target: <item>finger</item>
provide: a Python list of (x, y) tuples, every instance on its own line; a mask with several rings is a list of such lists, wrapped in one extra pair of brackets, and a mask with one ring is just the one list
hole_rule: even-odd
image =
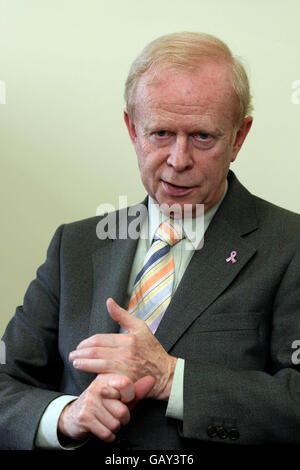
[(104, 403), (106, 399), (102, 399), (102, 403), (94, 413), (94, 416), (90, 420), (88, 424), (88, 429), (94, 434), (102, 440), (106, 442), (111, 442), (115, 440), (115, 433), (120, 429), (121, 425), (120, 420), (117, 419), (113, 414), (109, 412)]
[(117, 400), (103, 399), (103, 403), (110, 415), (114, 416), (117, 421), (121, 423), (121, 425), (127, 425), (130, 420), (130, 414), (129, 410), (127, 406), (121, 402)]
[(108, 298), (106, 303), (108, 311), (112, 319), (119, 323), (121, 327), (128, 331), (132, 333), (140, 329), (145, 323), (141, 320), (130, 314), (124, 309), (119, 306), (112, 298)]
[(124, 364), (120, 362), (115, 361), (111, 361), (104, 359), (90, 359), (82, 358), (80, 359), (75, 359), (73, 362), (73, 367), (76, 369), (88, 372), (99, 374), (111, 373), (116, 374), (126, 375), (126, 368)]
[(95, 418), (90, 424), (89, 427), (90, 432), (102, 440), (109, 443), (114, 441), (116, 437), (116, 435), (108, 428), (102, 424), (99, 420)]
[[(115, 415), (110, 412), (105, 405), (106, 400), (111, 401), (115, 401), (116, 403), (120, 403), (119, 400), (115, 400), (105, 399), (98, 397), (94, 400), (90, 393), (89, 395), (90, 396), (86, 395), (81, 404), (81, 409), (79, 413), (80, 424), (86, 429), (94, 433), (93, 429), (97, 429), (97, 432), (100, 432), (99, 438), (106, 440), (110, 440), (112, 438), (108, 435), (111, 433), (116, 433), (120, 428), (120, 422)], [(94, 422), (96, 420), (98, 424)]]
[(107, 395), (106, 398), (114, 398), (114, 396), (109, 396), (110, 393), (114, 394), (113, 390), (117, 390), (119, 396), (115, 398), (121, 399), (123, 403), (131, 402), (135, 397), (135, 391), (133, 383), (126, 375), (105, 373), (98, 375), (94, 382), (97, 391), (98, 389), (101, 396)]
[(102, 398), (117, 399), (117, 400), (121, 399), (121, 396), (120, 391), (115, 388), (106, 386), (100, 388), (100, 394)]
[(76, 348), (76, 350), (84, 348), (95, 347), (115, 347), (119, 345), (119, 338), (117, 338), (121, 335), (112, 333), (113, 334), (97, 334), (85, 339), (78, 344)]
[(69, 354), (69, 361), (73, 362), (73, 360), (82, 358), (93, 359), (100, 358), (105, 359), (109, 359), (113, 360), (118, 358), (119, 357), (119, 353), (117, 349), (118, 348), (102, 347), (88, 347), (90, 348), (85, 348), (77, 349)]
[[(128, 344), (128, 340), (127, 335), (123, 335), (111, 333), (112, 334), (97, 334), (85, 339), (78, 344), (75, 351), (77, 351), (86, 348), (94, 348), (98, 347), (111, 348), (116, 348), (122, 346), (126, 346)], [(138, 321), (142, 320), (137, 319)]]
[(150, 392), (154, 386), (156, 381), (155, 380), (153, 376), (145, 376), (137, 381), (134, 385), (135, 393), (135, 398), (131, 403), (127, 404), (127, 405), (130, 411), (138, 402), (147, 397), (147, 396)]
[(124, 375), (118, 374), (108, 374), (99, 374), (93, 382), (95, 391), (100, 394), (101, 397), (108, 398), (121, 399), (122, 403), (127, 403), (133, 400), (135, 396), (134, 384), (129, 378)]
[(127, 376), (117, 375), (114, 374), (109, 377), (108, 382), (111, 387), (113, 387), (119, 391), (121, 400), (124, 403), (128, 403), (135, 399), (135, 390), (134, 385)]
[(152, 376), (145, 376), (137, 381), (134, 385), (135, 394), (135, 398), (136, 402), (137, 402), (147, 397), (147, 396), (154, 386), (156, 381), (154, 377)]

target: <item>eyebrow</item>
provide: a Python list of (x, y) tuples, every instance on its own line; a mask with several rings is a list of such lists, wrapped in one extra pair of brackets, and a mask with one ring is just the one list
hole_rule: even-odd
[[(208, 126), (202, 125), (204, 126), (198, 125), (197, 125), (188, 133), (190, 134), (205, 133), (212, 134), (218, 136), (224, 135), (224, 131), (220, 128), (212, 128)], [(146, 133), (152, 132), (155, 130), (164, 130), (172, 132), (175, 132), (172, 130), (172, 126), (168, 125), (167, 123), (159, 122), (155, 123), (155, 122), (150, 125), (145, 125), (145, 129)]]

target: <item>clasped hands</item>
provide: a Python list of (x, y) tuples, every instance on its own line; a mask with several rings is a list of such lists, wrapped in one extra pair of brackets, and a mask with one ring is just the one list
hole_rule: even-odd
[(97, 334), (82, 341), (75, 350), (70, 353), (69, 358), (75, 368), (85, 371), (99, 374), (86, 390), (81, 394), (79, 398), (65, 407), (59, 419), (58, 428), (59, 432), (74, 439), (81, 440), (87, 438), (91, 432), (105, 442), (112, 442), (115, 438), (115, 434), (121, 426), (127, 424), (130, 419), (130, 411), (138, 401), (146, 397), (161, 400), (167, 400), (170, 392), (177, 359), (167, 353), (152, 333), (144, 321), (131, 315), (117, 304), (110, 297), (107, 301), (107, 308), (111, 318), (126, 330), (129, 334)]

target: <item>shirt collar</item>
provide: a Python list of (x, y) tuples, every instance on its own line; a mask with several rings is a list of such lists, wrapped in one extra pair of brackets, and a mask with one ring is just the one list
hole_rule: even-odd
[[(220, 200), (213, 206), (207, 211), (203, 214), (198, 215), (197, 217), (191, 218), (180, 219), (180, 222), (182, 225), (186, 236), (196, 248), (200, 240), (196, 240), (197, 232), (196, 227), (201, 227), (201, 231), (204, 234), (218, 209), (222, 202), (227, 192), (228, 188), (228, 182), (226, 178), (226, 183), (224, 192)], [(168, 216), (160, 211), (157, 203), (149, 196), (148, 199), (148, 218), (149, 216), (148, 225), (149, 229), (148, 233), (149, 237), (149, 243), (151, 244), (156, 231), (158, 227)]]

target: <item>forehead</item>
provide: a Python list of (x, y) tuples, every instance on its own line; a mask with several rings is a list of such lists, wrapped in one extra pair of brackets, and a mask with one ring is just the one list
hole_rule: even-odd
[(138, 84), (135, 95), (135, 109), (136, 117), (147, 121), (157, 119), (172, 120), (173, 116), (177, 119), (183, 118), (185, 122), (189, 121), (210, 119), (219, 120), (226, 120), (232, 123), (235, 115), (237, 100), (232, 87), (231, 76), (231, 70), (229, 65), (210, 62), (203, 64), (192, 70), (175, 69), (170, 66), (163, 67), (158, 70), (146, 72), (141, 78)]

